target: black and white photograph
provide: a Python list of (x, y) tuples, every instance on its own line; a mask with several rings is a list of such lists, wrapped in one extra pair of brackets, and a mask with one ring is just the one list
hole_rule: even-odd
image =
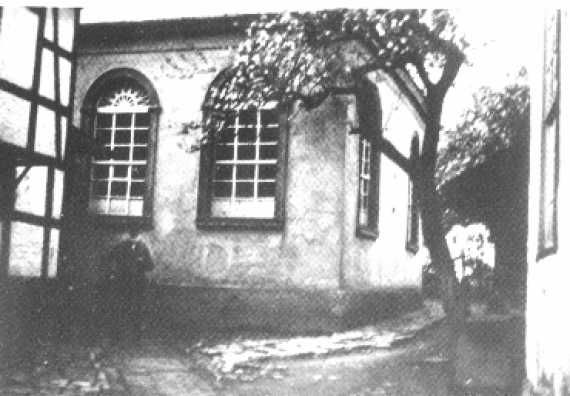
[(562, 220), (570, 215), (570, 160), (570, 139), (564, 135), (566, 102), (565, 49), (570, 46), (570, 15), (564, 8), (545, 3), (416, 8), (394, 2), (293, 2), (134, 3), (90, 2), (33, 6), (0, 4), (0, 395), (221, 396), (570, 396), (570, 321), (567, 316), (570, 293), (570, 226)]

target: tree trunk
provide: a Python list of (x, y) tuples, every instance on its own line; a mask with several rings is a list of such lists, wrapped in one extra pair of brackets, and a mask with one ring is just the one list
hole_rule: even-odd
[(454, 362), (457, 348), (457, 344), (466, 320), (467, 304), (465, 291), (456, 277), (454, 263), (447, 244), (443, 222), (443, 216), (444, 212), (441, 206), (436, 186), (435, 175), (437, 161), (441, 114), (441, 110), (443, 106), (443, 96), (435, 94), (427, 95), (427, 112), (425, 133), (420, 160), (412, 171), (414, 183), (419, 187), (419, 201), (422, 219), (422, 228), (425, 244), (430, 253), (431, 259), (440, 278), (443, 304), (446, 315), (448, 335), (444, 352), (447, 358)]

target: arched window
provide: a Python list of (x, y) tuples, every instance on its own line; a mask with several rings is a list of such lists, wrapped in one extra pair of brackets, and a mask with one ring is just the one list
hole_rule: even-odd
[(88, 210), (90, 214), (113, 221), (150, 223), (152, 219), (152, 200), (154, 165), (158, 107), (157, 96), (149, 81), (139, 73), (131, 70), (120, 69), (108, 73), (95, 82), (86, 98), (86, 103), (92, 106), (84, 106), (84, 126), (88, 128), (95, 143), (95, 149), (92, 156), (89, 178), (89, 201)]
[(380, 153), (379, 142), (382, 135), (382, 112), (378, 88), (368, 80), (364, 80), (359, 88), (356, 98), (360, 138), (358, 205), (356, 235), (362, 238), (375, 239), (379, 236), (379, 203), (380, 167)]
[[(285, 176), (287, 137), (285, 108), (274, 103), (259, 109), (250, 109), (237, 112), (226, 112), (222, 128), (201, 151), (200, 178), (197, 227), (209, 229), (249, 229), (278, 230), (283, 227), (284, 221)], [(215, 93), (223, 82), (226, 75), (223, 71), (212, 83), (204, 101), (205, 117), (208, 110), (216, 106)]]

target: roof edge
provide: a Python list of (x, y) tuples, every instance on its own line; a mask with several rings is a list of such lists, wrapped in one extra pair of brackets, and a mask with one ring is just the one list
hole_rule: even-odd
[(252, 22), (260, 18), (262, 14), (243, 14), (241, 15), (229, 15), (210, 17), (184, 18), (170, 19), (91, 23), (79, 25), (78, 34), (78, 40), (81, 45), (96, 45), (115, 44), (143, 39), (155, 39), (177, 37), (195, 37), (246, 34), (246, 30)]

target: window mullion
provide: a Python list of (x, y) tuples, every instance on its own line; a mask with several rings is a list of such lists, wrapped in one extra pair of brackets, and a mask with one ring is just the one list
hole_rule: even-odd
[(134, 163), (134, 146), (135, 148), (134, 133), (136, 113), (131, 114), (130, 139), (129, 160), (127, 166), (127, 187), (125, 199), (125, 214), (128, 215), (130, 214), (130, 209), (132, 177), (132, 166)]
[(114, 167), (113, 165), (109, 165), (109, 171), (107, 183), (106, 201), (105, 205), (106, 205), (105, 209), (105, 213), (109, 213), (110, 212), (111, 192), (111, 187), (113, 182), (114, 176)]

